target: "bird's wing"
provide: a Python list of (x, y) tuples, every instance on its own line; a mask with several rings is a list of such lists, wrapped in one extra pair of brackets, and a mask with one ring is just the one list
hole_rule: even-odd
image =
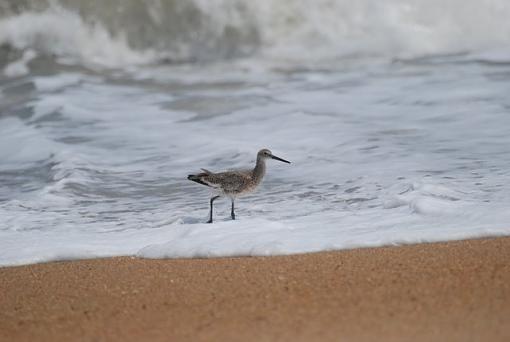
[(224, 172), (208, 175), (201, 179), (210, 186), (216, 188), (220, 189), (226, 192), (239, 192), (246, 188), (251, 179), (250, 179), (249, 175), (243, 172)]

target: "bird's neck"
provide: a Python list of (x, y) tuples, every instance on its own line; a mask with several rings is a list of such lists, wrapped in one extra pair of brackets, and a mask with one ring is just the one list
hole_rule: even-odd
[(255, 168), (254, 168), (252, 177), (257, 183), (261, 181), (264, 176), (266, 169), (265, 160), (262, 158), (257, 158), (257, 160)]

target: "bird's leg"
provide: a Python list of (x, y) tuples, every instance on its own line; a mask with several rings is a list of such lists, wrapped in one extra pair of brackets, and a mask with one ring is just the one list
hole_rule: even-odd
[(210, 206), (209, 221), (208, 219), (207, 223), (212, 223), (213, 221), (213, 204), (214, 200), (215, 200), (221, 196), (215, 196), (210, 199)]
[(232, 220), (235, 220), (234, 205), (234, 199), (232, 199), (231, 212), (231, 216)]

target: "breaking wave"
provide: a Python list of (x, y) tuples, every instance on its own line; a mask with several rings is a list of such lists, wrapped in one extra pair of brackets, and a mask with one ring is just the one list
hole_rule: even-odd
[[(348, 57), (412, 58), (433, 55), (496, 51), (499, 59), (510, 46), (510, 3), (505, 0), (433, 0), (424, 2), (420, 0), (362, 0), (354, 2), (346, 0), (329, 0), (280, 2), (271, 0), (193, 0), (187, 1), (165, 0), (146, 2), (131, 0), (92, 1), (88, 0), (22, 0), (18, 1), (0, 0), (0, 64), (5, 65), (20, 61), (27, 49), (38, 55), (55, 57), (62, 62), (109, 67), (117, 67), (162, 62), (203, 62), (232, 58), (256, 56), (285, 61), (309, 61), (336, 60)], [(16, 65), (11, 70), (24, 70)]]

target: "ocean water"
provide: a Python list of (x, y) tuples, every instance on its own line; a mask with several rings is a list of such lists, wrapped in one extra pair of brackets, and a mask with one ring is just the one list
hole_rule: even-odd
[[(0, 1), (0, 267), (50, 261), (128, 255), (152, 258), (170, 258), (275, 255), (482, 237), (510, 235), (510, 4), (506, 0), (476, 1), (331, 0), (286, 2), (229, 0), (158, 1), (143, 3), (136, 1)], [(258, 150), (266, 147), (293, 164), (269, 161), (267, 175), (257, 192), (237, 200), (236, 221), (230, 221), (230, 201), (225, 199), (215, 201), (215, 222), (207, 225), (209, 190), (185, 178), (203, 167), (214, 171), (252, 167)]]

